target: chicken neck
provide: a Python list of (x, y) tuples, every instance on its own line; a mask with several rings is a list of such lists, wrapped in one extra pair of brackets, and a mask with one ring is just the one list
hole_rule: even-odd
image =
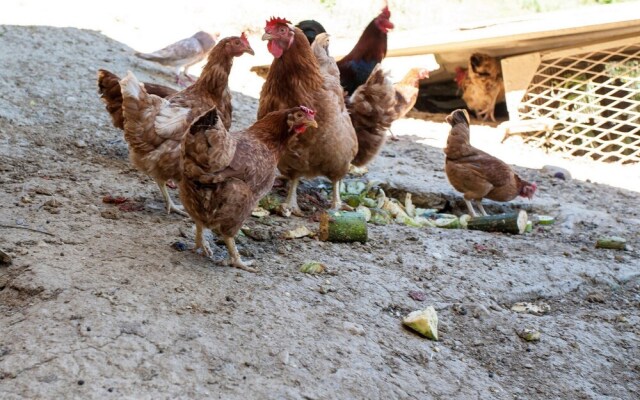
[(198, 85), (209, 93), (215, 98), (221, 98), (228, 85), (228, 79), (233, 63), (233, 56), (224, 50), (224, 46), (215, 46), (209, 55), (207, 64), (204, 67), (200, 76), (194, 85)]

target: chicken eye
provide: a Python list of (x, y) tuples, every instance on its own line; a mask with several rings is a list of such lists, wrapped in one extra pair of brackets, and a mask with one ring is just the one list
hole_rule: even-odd
[(240, 45), (240, 41), (239, 40), (235, 40), (234, 43), (235, 46), (239, 46)]

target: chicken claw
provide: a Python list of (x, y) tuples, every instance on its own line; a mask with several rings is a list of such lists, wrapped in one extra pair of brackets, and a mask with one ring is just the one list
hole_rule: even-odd
[(228, 250), (229, 255), (229, 259), (226, 263), (231, 266), (250, 272), (256, 273), (259, 270), (249, 267), (253, 262), (244, 263), (241, 259), (236, 246), (235, 241), (233, 237), (223, 236), (223, 240)]
[(172, 211), (182, 216), (189, 217), (189, 214), (176, 205), (172, 200), (169, 194), (167, 189), (166, 182), (157, 181), (158, 186), (163, 196), (166, 206), (167, 210), (167, 214), (170, 214)]
[(201, 249), (204, 255), (210, 258), (213, 256), (213, 253), (207, 242), (204, 238), (203, 231), (204, 229), (202, 225), (196, 224), (195, 246), (193, 250), (196, 251), (199, 249)]

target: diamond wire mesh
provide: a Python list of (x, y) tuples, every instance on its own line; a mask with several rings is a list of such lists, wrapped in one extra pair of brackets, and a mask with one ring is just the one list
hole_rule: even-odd
[(520, 120), (550, 118), (557, 122), (556, 128), (549, 132), (537, 132), (525, 138), (526, 142), (533, 142), (552, 151), (558, 151), (574, 156), (586, 157), (605, 162), (630, 163), (640, 161), (640, 42), (633, 44), (547, 60), (543, 59), (519, 107)]

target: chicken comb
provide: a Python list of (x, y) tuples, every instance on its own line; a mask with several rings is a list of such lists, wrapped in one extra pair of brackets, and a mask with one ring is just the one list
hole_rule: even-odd
[(305, 106), (301, 105), (300, 104), (300, 108), (308, 117), (313, 118), (314, 118), (315, 114), (315, 111)]
[(389, 6), (385, 6), (382, 10), (379, 16), (383, 17), (387, 19), (391, 18), (390, 17), (390, 11), (388, 7)]
[(280, 24), (284, 24), (290, 26), (291, 22), (284, 18), (276, 17), (271, 17), (271, 19), (267, 20), (266, 23), (266, 29), (274, 28), (276, 25)]
[(251, 46), (250, 45), (246, 36), (245, 32), (242, 32), (240, 39), (244, 45), (249, 46)]

